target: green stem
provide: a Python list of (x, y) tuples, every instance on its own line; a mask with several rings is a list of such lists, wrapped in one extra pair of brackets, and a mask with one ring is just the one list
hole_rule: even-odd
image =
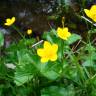
[[(68, 53), (69, 56), (69, 55), (72, 61), (72, 63), (74, 63), (78, 71), (78, 73), (79, 75), (78, 76), (80, 76), (81, 79), (80, 81), (83, 82), (81, 83), (83, 85), (85, 81), (85, 78), (84, 77), (86, 77), (84, 76), (83, 67), (80, 66), (78, 59), (74, 54), (71, 49), (70, 49), (71, 52)], [(81, 80), (82, 80), (82, 81)], [(82, 83), (83, 83), (83, 84)]]
[(21, 33), (19, 29), (14, 25), (12, 25), (12, 28), (16, 30), (23, 39), (25, 39), (25, 38)]
[[(92, 59), (92, 55), (91, 57), (92, 54), (91, 43), (90, 39), (91, 35), (91, 33), (88, 33), (88, 38), (89, 50), (88, 49), (89, 53), (90, 65), (93, 66)], [(92, 67), (90, 67), (90, 75), (92, 75)], [(91, 25), (91, 29), (92, 31), (92, 27)]]
[(66, 18), (62, 17), (62, 25), (64, 29), (64, 23), (65, 19)]

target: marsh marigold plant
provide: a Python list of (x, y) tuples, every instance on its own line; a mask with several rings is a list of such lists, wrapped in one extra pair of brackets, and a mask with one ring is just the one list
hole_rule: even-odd
[(10, 26), (15, 22), (16, 18), (14, 17), (10, 18), (7, 18), (5, 23), (4, 24), (4, 25), (9, 26)]
[(50, 61), (48, 60), (52, 61), (56, 61), (57, 60), (57, 56), (58, 46), (57, 44), (51, 44), (50, 42), (46, 41), (44, 43), (44, 48), (41, 48), (37, 49), (37, 53), (41, 58), (41, 62), (44, 63)]
[(66, 40), (72, 35), (70, 34), (72, 33), (68, 32), (68, 28), (66, 27), (62, 28), (58, 27), (57, 30), (57, 34), (61, 39)]
[(96, 5), (94, 5), (88, 10), (89, 9), (84, 9), (85, 14), (95, 22), (96, 22)]

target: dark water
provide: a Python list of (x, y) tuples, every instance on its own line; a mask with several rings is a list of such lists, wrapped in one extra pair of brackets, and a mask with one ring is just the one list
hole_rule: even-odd
[[(52, 15), (54, 12), (54, 11), (56, 12), (56, 8), (58, 8), (57, 5), (59, 5), (60, 2), (58, 1), (64, 1), (62, 0), (2, 0), (2, 2), (0, 2), (0, 31), (3, 27), (3, 29), (6, 29), (7, 33), (10, 33), (11, 31), (11, 35), (5, 36), (7, 37), (5, 38), (9, 37), (8, 38), (7, 40), (11, 40), (10, 37), (11, 36), (12, 39), (13, 37), (17, 39), (19, 38), (19, 36), (16, 31), (12, 29), (12, 28), (4, 26), (5, 19), (10, 17), (15, 16), (16, 18), (16, 20), (15, 25), (19, 28), (22, 33), (22, 34), (27, 32), (25, 31), (29, 28), (32, 28), (33, 32), (33, 35), (39, 36), (45, 31), (51, 30), (50, 29), (49, 23), (51, 25), (53, 21), (51, 23), (48, 19), (48, 16)], [(74, 32), (80, 33), (80, 34), (84, 33), (85, 30), (86, 32), (86, 23), (84, 26), (84, 20), (83, 22), (80, 20), (75, 16), (74, 15), (74, 11), (78, 11), (79, 13), (80, 9), (78, 6), (79, 5), (81, 5), (82, 0), (64, 0), (67, 1), (73, 6), (70, 7), (73, 7), (73, 12), (72, 9), (69, 9), (68, 12), (65, 12), (64, 9), (59, 9), (55, 14), (59, 14), (59, 16), (61, 15), (60, 19), (63, 16), (67, 17), (66, 18), (66, 22), (65, 20), (66, 26), (68, 26), (71, 30), (75, 30)], [(88, 6), (93, 4), (96, 3), (96, 0), (92, 1), (93, 0), (86, 0), (87, 3), (85, 4)], [(58, 19), (59, 22), (57, 22), (59, 26), (61, 23), (61, 20)], [(80, 3), (75, 3), (78, 1)], [(72, 25), (74, 24), (74, 26)], [(60, 21), (60, 24), (59, 23)], [(73, 26), (73, 29), (72, 27)]]
[(55, 4), (55, 0), (51, 1), (53, 0), (5, 0), (1, 2), (0, 5), (0, 21), (2, 21), (3, 23), (4, 19), (5, 19), (9, 17), (15, 16), (17, 20), (16, 21), (17, 26), (21, 29), (24, 30), (26, 30), (28, 28), (32, 28), (33, 32), (40, 32), (38, 33), (49, 30), (48, 20), (47, 17), (53, 12), (53, 8)]
[(20, 37), (19, 34), (14, 30), (10, 27), (4, 26), (4, 23), (6, 18), (10, 18), (14, 16), (16, 17), (16, 21), (15, 24), (18, 28), (22, 34), (26, 34), (26, 30), (29, 28), (31, 28), (33, 31), (33, 36), (39, 36), (45, 31), (51, 30), (50, 29), (49, 23), (51, 23), (48, 20), (48, 16), (50, 16), (52, 14), (55, 7), (56, 1), (54, 0), (2, 0), (2, 2), (0, 2), (0, 30), (2, 30), (4, 32), (5, 36), (5, 42), (6, 44), (4, 45), (8, 46), (8, 42), (10, 44), (11, 41), (15, 38), (17, 41)]

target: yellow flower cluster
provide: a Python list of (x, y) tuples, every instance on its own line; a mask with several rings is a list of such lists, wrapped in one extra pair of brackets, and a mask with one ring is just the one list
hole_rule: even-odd
[(32, 29), (28, 29), (27, 32), (28, 35), (31, 35), (32, 33)]
[(57, 56), (58, 46), (57, 44), (51, 44), (47, 41), (45, 41), (44, 44), (44, 48), (41, 48), (37, 49), (37, 53), (41, 58), (41, 62), (44, 63), (50, 61), (48, 60), (53, 61), (57, 60)]
[[(14, 17), (10, 18), (7, 18), (5, 23), (4, 24), (4, 25), (9, 26), (11, 26), (16, 20), (16, 18)], [(31, 35), (32, 33), (32, 29), (28, 29), (27, 32), (28, 35)]]
[[(57, 60), (57, 56), (58, 46), (57, 44), (51, 44), (50, 42), (46, 41), (44, 43), (44, 48), (41, 48), (37, 49), (37, 54), (41, 57), (41, 61), (42, 63), (47, 62), (50, 60), (51, 61), (56, 61)], [(63, 26), (63, 28), (58, 27), (57, 29), (57, 33), (58, 37), (59, 37), (64, 40), (66, 40), (72, 35), (70, 34), (72, 33), (68, 32), (68, 28)], [(16, 20), (15, 17), (10, 18), (12, 19), (8, 18), (7, 18), (5, 23), (3, 24), (7, 26), (11, 26), (15, 21)], [(30, 29), (28, 29), (27, 32), (28, 35), (32, 34), (32, 30)]]
[(72, 33), (68, 32), (68, 28), (66, 27), (62, 28), (58, 27), (57, 30), (57, 34), (61, 39), (66, 40), (72, 35), (70, 34)]
[[(37, 49), (37, 54), (41, 57), (41, 61), (42, 63), (47, 62), (50, 60), (51, 61), (56, 61), (57, 59), (57, 57), (58, 45), (56, 44), (51, 45), (48, 41), (45, 41), (44, 44), (44, 48), (41, 48)], [(59, 37), (64, 40), (68, 40), (68, 38), (72, 35), (70, 34), (72, 33), (68, 32), (68, 28), (66, 27), (64, 27), (64, 17), (62, 21), (63, 23), (63, 28), (58, 27), (57, 29), (57, 33), (58, 37)]]
[[(41, 58), (41, 62), (44, 63), (50, 61), (48, 60), (52, 61), (56, 61), (57, 60), (57, 56), (58, 46), (57, 44), (51, 44), (50, 42), (46, 41), (45, 40), (43, 47), (45, 48), (41, 48), (37, 49), (37, 56), (38, 54)], [(64, 16), (62, 19), (63, 28), (58, 27), (57, 29), (57, 33), (58, 37), (59, 37), (64, 40), (68, 40), (68, 39), (71, 35), (71, 33), (69, 32), (67, 27), (64, 27)], [(84, 9), (84, 11), (88, 17), (92, 19), (92, 20), (96, 22), (96, 5), (93, 5), (90, 10), (86, 9)], [(10, 26), (14, 23), (16, 19), (14, 18), (16, 17), (12, 17), (10, 20), (10, 18), (6, 19), (6, 23), (4, 23), (5, 25)], [(30, 29), (28, 29), (27, 32), (28, 35), (32, 34), (32, 30)]]
[[(46, 41), (44, 43), (44, 48), (41, 48), (37, 49), (37, 53), (41, 58), (41, 62), (44, 62), (42, 63), (47, 62), (50, 60), (50, 61), (54, 61), (57, 60), (57, 56), (58, 46), (57, 44), (51, 44), (50, 42)], [(69, 38), (71, 34), (72, 33), (68, 32), (68, 28), (67, 27), (63, 28), (58, 27), (57, 31), (57, 35), (62, 39), (67, 40), (68, 38), (68, 36)], [(10, 18), (12, 19), (8, 18), (7, 18), (5, 23), (4, 24), (4, 25), (9, 26), (10, 26), (15, 22), (16, 18), (14, 17)], [(32, 34), (32, 30), (30, 29), (28, 29), (27, 32), (28, 35)]]
[(85, 14), (95, 22), (96, 22), (96, 5), (94, 5), (89, 9), (91, 10), (85, 9), (84, 10)]
[(5, 23), (4, 24), (4, 25), (9, 26), (10, 26), (15, 22), (16, 18), (14, 17), (10, 18), (12, 19), (8, 18), (7, 18)]
[[(56, 61), (57, 59), (57, 57), (58, 45), (56, 44), (51, 45), (48, 41), (45, 41), (44, 44), (44, 48), (41, 48), (37, 49), (37, 53), (41, 58), (41, 62), (44, 63), (50, 61), (48, 60), (52, 61)], [(67, 27), (63, 28), (58, 27), (57, 32), (57, 34), (61, 39), (66, 40), (72, 35), (70, 34), (72, 33), (68, 32), (68, 28)]]

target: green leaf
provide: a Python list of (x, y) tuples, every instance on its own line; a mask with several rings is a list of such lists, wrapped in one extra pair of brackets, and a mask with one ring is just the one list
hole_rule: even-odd
[(18, 59), (18, 63), (19, 67), (21, 66), (25, 66), (27, 64), (32, 63), (31, 55), (25, 50), (21, 50), (17, 52)]
[(33, 63), (31, 55), (27, 52), (23, 50), (21, 50), (17, 52), (18, 59), (17, 66), (15, 73), (14, 82), (17, 83), (15, 84), (19, 86), (27, 82), (32, 79), (34, 74), (36, 74), (36, 70), (37, 71)]
[(64, 88), (64, 87), (53, 86), (46, 88), (41, 91), (41, 96), (75, 96), (74, 88), (71, 84), (70, 86)]
[(53, 68), (49, 69), (48, 70), (48, 66), (44, 66), (46, 67), (42, 66), (43, 64), (41, 66), (44, 68), (39, 69), (42, 75), (48, 79), (52, 80), (56, 80), (59, 76), (59, 74), (54, 70), (51, 69)]
[(54, 29), (52, 29), (48, 32), (44, 32), (43, 37), (45, 39), (52, 43), (57, 43), (59, 40), (57, 36), (56, 30)]
[(96, 68), (96, 64), (95, 66), (96, 62), (95, 64), (96, 60), (96, 53), (95, 52), (92, 52), (92, 49), (91, 52), (93, 53), (87, 54), (89, 55), (85, 54), (87, 55), (85, 56), (83, 64), (82, 63), (83, 66), (92, 67)]
[(57, 79), (59, 76), (59, 74), (52, 70), (47, 70), (49, 71), (43, 72), (43, 75), (47, 77), (48, 79), (53, 80)]
[(72, 44), (76, 42), (76, 41), (81, 39), (81, 36), (76, 34), (72, 34), (68, 39), (68, 41), (67, 39), (68, 44)]
[(16, 90), (15, 93), (16, 91), (16, 96), (20, 95), (21, 96), (28, 96), (29, 93), (33, 91), (32, 88), (33, 87), (25, 86), (27, 87), (23, 86), (20, 86), (15, 89)]
[(48, 62), (44, 64), (40, 63), (37, 65), (38, 69), (39, 71), (40, 69), (41, 74), (47, 78), (51, 80), (55, 80), (60, 76), (59, 72), (60, 68), (59, 67), (61, 66), (57, 66), (59, 65), (55, 62)]
[[(81, 65), (89, 67), (94, 67), (92, 66), (96, 64), (93, 62), (95, 61), (88, 59), (90, 60), (87, 60)], [(96, 67), (95, 65), (94, 68), (95, 67)]]
[(93, 30), (89, 30), (88, 32), (89, 34), (92, 33), (90, 34), (96, 33), (96, 29), (91, 29)]
[[(22, 72), (22, 69), (17, 69), (15, 73), (14, 82), (15, 82), (17, 86), (19, 86), (31, 80), (33, 76), (33, 75), (30, 74), (32, 73), (29, 73), (24, 70)], [(27, 70), (29, 70), (28, 68)], [(26, 68), (27, 68), (27, 67), (26, 66)]]
[(1, 48), (4, 44), (4, 36), (2, 32), (0, 32), (0, 46)]
[(20, 45), (25, 46), (23, 47), (30, 46), (31, 46), (37, 41), (33, 38), (29, 38), (31, 39), (23, 39), (25, 40), (21, 39), (19, 42), (18, 45), (20, 48)]
[(53, 42), (53, 40), (50, 32), (44, 32), (43, 37), (45, 39), (49, 41), (49, 42)]
[(87, 44), (85, 48), (85, 50), (90, 51), (88, 52), (92, 52), (93, 50), (93, 53), (96, 49), (95, 47), (90, 44)]
[(51, 33), (57, 36), (57, 31), (55, 29), (51, 29), (50, 32)]

